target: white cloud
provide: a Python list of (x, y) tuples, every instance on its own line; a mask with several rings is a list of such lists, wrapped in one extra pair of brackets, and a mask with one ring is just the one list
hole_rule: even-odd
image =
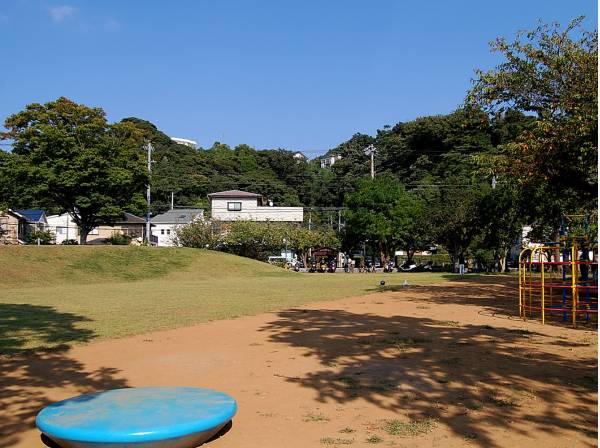
[(75, 7), (67, 5), (61, 5), (57, 6), (48, 8), (48, 11), (53, 21), (57, 23), (61, 23), (66, 19), (74, 14), (78, 10)]

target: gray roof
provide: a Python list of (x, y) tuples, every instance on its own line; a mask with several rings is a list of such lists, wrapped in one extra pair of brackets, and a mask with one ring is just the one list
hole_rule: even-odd
[(254, 193), (237, 190), (227, 190), (229, 191), (224, 191), (207, 194), (209, 198), (261, 198), (262, 195)]
[(121, 218), (116, 221), (117, 224), (145, 224), (145, 218), (139, 217), (130, 213), (126, 212), (124, 212), (124, 218)]
[(204, 212), (204, 209), (194, 209), (191, 208), (187, 209), (178, 209), (170, 210), (162, 214), (157, 215), (151, 218), (151, 224), (187, 224), (199, 216), (202, 217)]

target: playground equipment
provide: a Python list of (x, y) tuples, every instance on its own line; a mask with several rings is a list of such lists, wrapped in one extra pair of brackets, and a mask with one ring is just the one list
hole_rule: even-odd
[(556, 313), (561, 315), (564, 322), (570, 321), (575, 329), (582, 316), (586, 323), (597, 322), (598, 308), (598, 247), (596, 242), (591, 242), (587, 233), (580, 236), (570, 236), (563, 225), (562, 236), (559, 242), (545, 243), (530, 246), (522, 250), (519, 257), (519, 305), (520, 317), (525, 319), (539, 316), (544, 324), (548, 313)]
[(235, 415), (237, 408), (236, 400), (226, 394), (208, 389), (185, 387), (148, 387), (140, 388), (116, 389), (79, 396), (55, 403), (43, 409), (36, 417), (36, 425), (45, 435), (64, 448), (187, 448), (195, 447), (208, 440), (220, 431)]

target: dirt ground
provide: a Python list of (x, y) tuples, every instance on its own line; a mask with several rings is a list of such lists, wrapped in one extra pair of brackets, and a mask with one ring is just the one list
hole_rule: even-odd
[(110, 388), (144, 386), (197, 386), (223, 390), (238, 399), (239, 410), (229, 430), (205, 446), (212, 448), (367, 446), (423, 447), (591, 447), (597, 445), (597, 334), (594, 327), (572, 329), (556, 323), (543, 326), (537, 321), (524, 322), (515, 317), (517, 299), (513, 279), (489, 277), (381, 292), (366, 296), (312, 304), (293, 309), (85, 345), (59, 352), (0, 359), (0, 447), (44, 447), (33, 424), (34, 415), (46, 404), (78, 394)]

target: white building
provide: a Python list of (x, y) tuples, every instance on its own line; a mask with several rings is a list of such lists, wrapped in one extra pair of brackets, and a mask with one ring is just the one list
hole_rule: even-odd
[(55, 244), (61, 244), (67, 240), (74, 240), (78, 242), (80, 237), (78, 225), (74, 221), (72, 215), (68, 213), (57, 215), (51, 215), (47, 217), (48, 228), (55, 234)]
[(338, 155), (331, 155), (323, 157), (320, 160), (321, 164), (321, 168), (326, 168), (330, 167), (336, 163), (337, 161), (342, 159), (342, 155), (336, 154)]
[(294, 159), (299, 162), (305, 162), (307, 161), (307, 157), (301, 152), (295, 152), (293, 156)]
[(175, 137), (171, 137), (171, 140), (176, 143), (190, 147), (196, 149), (197, 147), (197, 142), (192, 140), (181, 138)]
[(208, 197), (211, 203), (211, 219), (224, 222), (237, 220), (260, 221), (303, 222), (303, 207), (287, 207), (273, 206), (271, 200), (265, 204), (263, 196), (259, 194), (236, 190), (218, 192), (209, 194)]
[(159, 246), (176, 246), (175, 233), (178, 228), (198, 219), (204, 219), (204, 209), (189, 209), (176, 209), (170, 210), (162, 214), (157, 215), (151, 218), (151, 224), (152, 242)]

